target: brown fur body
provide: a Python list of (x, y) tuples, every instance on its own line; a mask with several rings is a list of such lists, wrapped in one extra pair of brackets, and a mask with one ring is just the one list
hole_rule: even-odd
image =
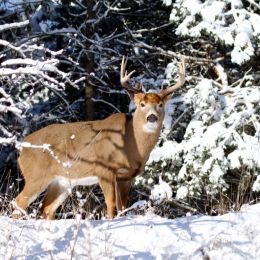
[[(21, 194), (17, 197), (16, 202), (20, 208), (25, 209), (39, 193), (48, 188), (53, 181), (59, 177), (70, 179), (79, 179), (91, 176), (97, 176), (101, 187), (106, 194), (107, 186), (112, 185), (114, 188), (116, 180), (118, 185), (118, 191), (114, 190), (113, 201), (117, 196), (116, 192), (119, 192), (117, 204), (119, 210), (127, 206), (127, 200), (128, 194), (133, 178), (142, 172), (145, 164), (149, 157), (150, 153), (157, 141), (160, 133), (160, 127), (159, 125), (157, 133), (146, 133), (143, 131), (139, 120), (144, 120), (137, 114), (131, 119), (122, 113), (116, 113), (103, 120), (62, 124), (54, 124), (37, 131), (26, 137), (24, 141), (34, 145), (41, 145), (46, 144), (50, 145), (50, 151), (42, 149), (29, 147), (23, 147), (19, 159), (19, 165), (25, 180), (25, 187)], [(43, 206), (44, 214), (47, 218), (54, 219), (54, 210), (48, 210), (45, 199)], [(113, 203), (108, 210), (109, 217), (113, 217), (115, 204)], [(48, 205), (50, 205), (54, 199), (49, 199)], [(163, 114), (160, 120), (160, 126), (162, 124)], [(56, 188), (62, 188), (57, 183)], [(150, 97), (154, 100), (153, 93)], [(66, 192), (63, 188), (62, 193)]]

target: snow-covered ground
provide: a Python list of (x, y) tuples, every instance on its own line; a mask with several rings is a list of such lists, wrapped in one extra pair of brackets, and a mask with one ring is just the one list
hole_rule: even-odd
[(225, 215), (216, 217), (202, 216), (189, 216), (172, 220), (159, 217), (148, 213), (144, 216), (137, 216), (117, 218), (113, 220), (89, 221), (79, 219), (50, 221), (40, 220), (14, 220), (7, 217), (0, 217), (0, 259), (115, 259), (209, 259), (260, 259), (260, 226), (259, 222), (260, 210), (260, 204), (243, 207), (239, 213), (229, 213)]

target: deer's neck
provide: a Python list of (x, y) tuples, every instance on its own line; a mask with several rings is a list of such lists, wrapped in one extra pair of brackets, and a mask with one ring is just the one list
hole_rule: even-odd
[(150, 153), (154, 147), (158, 140), (162, 123), (158, 121), (158, 128), (153, 132), (148, 132), (144, 130), (143, 125), (140, 124), (140, 120), (137, 120), (139, 119), (134, 117), (129, 121), (127, 132), (128, 144), (131, 150), (135, 152), (134, 156), (142, 161), (146, 162), (146, 161), (149, 157)]

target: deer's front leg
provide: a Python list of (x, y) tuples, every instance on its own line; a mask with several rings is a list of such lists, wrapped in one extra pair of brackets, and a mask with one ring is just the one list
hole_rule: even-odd
[(132, 185), (132, 180), (122, 181), (118, 180), (116, 184), (116, 191), (117, 195), (116, 198), (116, 202), (117, 210), (120, 211), (121, 211), (127, 208), (128, 204), (128, 202), (129, 192)]
[(104, 178), (99, 178), (99, 183), (102, 190), (104, 194), (106, 204), (107, 208), (107, 212), (108, 218), (112, 219), (115, 215), (116, 198), (115, 191), (115, 182)]

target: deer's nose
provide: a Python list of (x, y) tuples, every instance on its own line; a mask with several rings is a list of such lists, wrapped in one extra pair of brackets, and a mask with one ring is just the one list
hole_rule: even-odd
[(153, 123), (157, 121), (158, 119), (158, 117), (156, 115), (152, 114), (151, 114), (147, 117), (147, 121)]

